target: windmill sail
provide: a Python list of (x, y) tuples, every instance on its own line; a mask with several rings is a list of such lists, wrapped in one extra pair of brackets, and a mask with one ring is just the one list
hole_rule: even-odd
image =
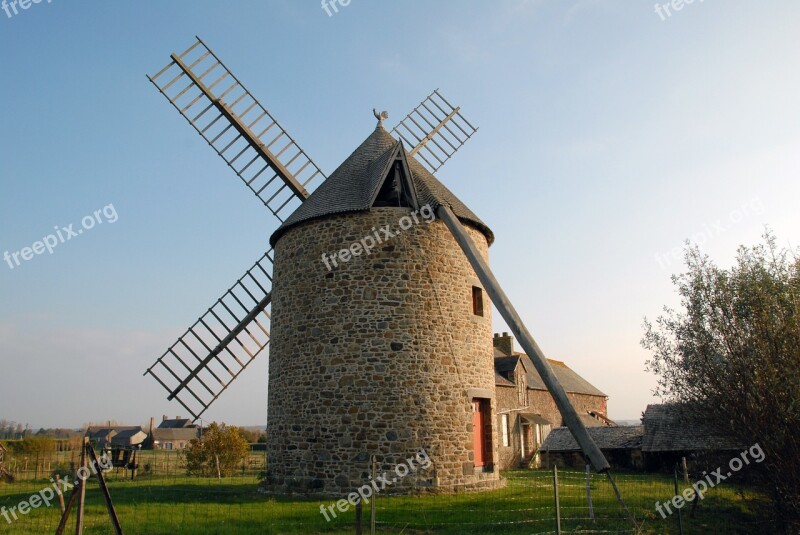
[[(147, 77), (281, 223), (327, 178), (305, 152), (199, 37), (182, 54), (172, 54), (170, 62), (157, 73)], [(271, 249), (261, 258), (145, 372), (157, 380), (169, 393), (168, 399), (177, 401), (197, 419), (269, 344), (272, 256)], [(442, 166), (477, 130), (436, 89), (395, 128), (394, 132), (433, 172)]]
[(272, 257), (271, 250), (266, 253), (202, 316), (144, 373), (153, 377), (170, 393), (168, 399), (176, 399), (196, 420), (267, 346), (269, 342)]
[[(149, 79), (280, 222), (293, 212), (326, 177), (306, 153), (201, 40), (197, 38), (196, 42), (181, 54), (172, 54), (170, 63)], [(169, 393), (168, 399), (177, 401), (197, 419), (269, 344), (272, 250), (265, 254), (145, 372), (157, 380)]]
[(419, 157), (430, 172), (434, 173), (464, 145), (477, 130), (461, 115), (459, 107), (454, 107), (441, 95), (437, 89), (427, 97), (392, 130), (393, 134), (404, 142), (407, 147), (414, 147), (409, 150), (409, 155)]
[(235, 172), (245, 184), (281, 222), (293, 212), (317, 185), (324, 181), (325, 175), (275, 119), (252, 95), (199, 37), (196, 42), (181, 54), (172, 54), (170, 62), (156, 74), (148, 78), (168, 100)]

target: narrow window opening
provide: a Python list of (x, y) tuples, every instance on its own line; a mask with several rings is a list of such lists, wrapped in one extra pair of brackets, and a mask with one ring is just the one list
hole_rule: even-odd
[(477, 316), (484, 316), (483, 297), (483, 292), (480, 287), (472, 286), (472, 300), (473, 314)]
[(509, 447), (509, 432), (508, 428), (509, 424), (509, 419), (507, 414), (502, 414), (501, 419), (502, 445), (505, 447)]

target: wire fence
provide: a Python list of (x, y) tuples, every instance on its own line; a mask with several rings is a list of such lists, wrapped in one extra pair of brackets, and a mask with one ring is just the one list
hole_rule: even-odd
[[(520, 470), (503, 471), (507, 485), (497, 490), (436, 495), (398, 495), (379, 493), (374, 497), (376, 533), (433, 534), (658, 533), (673, 534), (726, 533), (778, 533), (774, 526), (757, 517), (757, 506), (763, 503), (763, 495), (746, 487), (725, 484), (709, 491), (692, 513), (690, 505), (683, 507), (680, 527), (674, 506), (671, 514), (660, 515), (655, 503), (671, 503), (675, 495), (674, 477), (666, 474), (615, 474), (614, 478), (629, 511), (622, 507), (607, 476), (576, 470)], [(232, 476), (221, 478), (188, 476), (181, 451), (142, 451), (138, 453), (139, 468), (135, 475), (127, 468), (112, 468), (105, 477), (125, 534), (176, 534), (213, 533), (271, 534), (356, 533), (357, 510), (347, 500), (348, 496), (321, 498), (274, 497), (257, 492), (266, 459), (263, 451), (252, 452)], [(57, 496), (34, 507), (34, 496), (47, 497), (57, 475), (70, 482), (80, 464), (80, 451), (68, 451), (36, 456), (6, 455), (6, 466), (17, 481), (0, 485), (0, 532), (30, 534), (54, 533), (62, 513)], [(87, 534), (114, 533), (96, 478), (87, 482), (84, 529)], [(363, 533), (369, 533), (372, 501), (362, 503), (361, 522)], [(74, 513), (65, 533), (74, 533)], [(681, 490), (688, 485), (680, 481)]]

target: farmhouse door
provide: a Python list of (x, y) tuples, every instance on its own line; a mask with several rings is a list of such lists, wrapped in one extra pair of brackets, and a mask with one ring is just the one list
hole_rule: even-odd
[(474, 466), (481, 467), (485, 465), (485, 450), (484, 446), (485, 442), (485, 416), (482, 407), (481, 399), (472, 399), (473, 431)]

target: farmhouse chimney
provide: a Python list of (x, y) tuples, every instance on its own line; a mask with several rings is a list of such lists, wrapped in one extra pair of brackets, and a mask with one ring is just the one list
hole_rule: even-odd
[(493, 343), (494, 347), (498, 349), (506, 355), (509, 356), (513, 355), (514, 351), (514, 338), (507, 333), (509, 332), (503, 332), (502, 336), (498, 333), (494, 333)]
[(166, 415), (162, 415), (162, 422), (168, 420), (168, 416)]

